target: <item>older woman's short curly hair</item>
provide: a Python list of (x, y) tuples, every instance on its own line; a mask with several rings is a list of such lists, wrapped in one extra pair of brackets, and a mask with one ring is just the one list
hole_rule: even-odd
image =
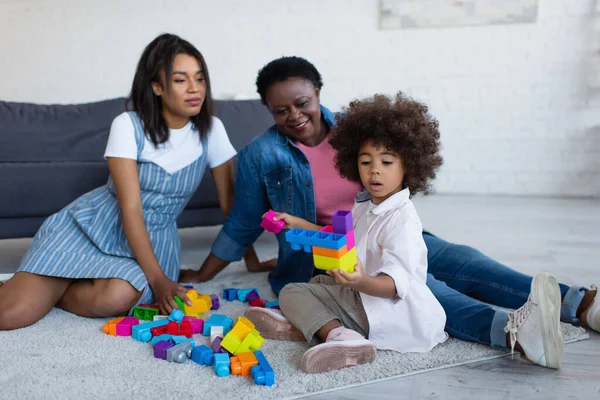
[(420, 192), (427, 194), (431, 192), (430, 180), (435, 178), (437, 169), (442, 165), (443, 159), (440, 155), (440, 135), (437, 121), (429, 114), (427, 106), (414, 100), (399, 91), (394, 98), (383, 95), (377, 95), (365, 99), (353, 101), (335, 116), (337, 122), (330, 139), (331, 146), (337, 151), (336, 166), (342, 176), (352, 181), (361, 183), (358, 167), (358, 156), (361, 145), (367, 141), (372, 141), (373, 145), (380, 146), (400, 155), (405, 174), (402, 187), (409, 188), (412, 195)]

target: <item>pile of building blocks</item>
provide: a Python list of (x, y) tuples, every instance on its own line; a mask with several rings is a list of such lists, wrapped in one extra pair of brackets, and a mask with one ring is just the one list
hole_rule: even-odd
[(293, 250), (303, 250), (308, 253), (312, 252), (314, 264), (316, 268), (324, 270), (330, 270), (337, 269), (352, 273), (357, 262), (352, 216), (351, 211), (339, 210), (332, 215), (332, 225), (328, 225), (319, 231), (307, 230), (298, 228), (294, 228), (285, 233), (286, 241), (290, 243)]
[(223, 348), (227, 350), (230, 354), (235, 355), (239, 353), (259, 350), (264, 342), (264, 339), (256, 329), (253, 323), (245, 317), (239, 317), (237, 323), (229, 333), (227, 333), (220, 344)]
[(231, 288), (227, 288), (223, 290), (222, 297), (227, 300), (230, 301), (238, 300), (242, 302), (248, 302), (252, 307), (271, 308), (279, 309), (279, 300), (268, 302), (260, 297), (256, 288), (240, 289)]
[(264, 216), (261, 222), (260, 226), (266, 230), (273, 233), (277, 234), (281, 232), (285, 225), (285, 221), (283, 220), (274, 221), (273, 219), (277, 214), (274, 210), (269, 210)]

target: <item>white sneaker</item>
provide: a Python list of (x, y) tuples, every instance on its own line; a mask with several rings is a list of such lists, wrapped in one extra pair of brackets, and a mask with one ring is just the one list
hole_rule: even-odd
[(372, 362), (376, 356), (376, 346), (357, 332), (343, 327), (339, 327), (332, 330), (328, 335), (326, 342), (315, 346), (306, 351), (303, 356), (301, 362), (302, 369), (307, 373), (317, 373), (330, 371), (360, 364)]
[(597, 291), (596, 295), (593, 301), (586, 311), (586, 315), (587, 325), (592, 329), (600, 333), (600, 291), (597, 285), (591, 285), (590, 289)]
[(522, 357), (541, 366), (559, 369), (562, 361), (564, 349), (564, 344), (560, 324), (561, 293), (555, 277), (549, 273), (542, 272), (536, 275), (532, 282), (530, 295), (526, 304), (514, 312), (509, 313), (509, 320), (504, 330), (510, 334), (511, 344), (511, 355), (514, 351), (515, 342), (519, 343), (524, 353)]

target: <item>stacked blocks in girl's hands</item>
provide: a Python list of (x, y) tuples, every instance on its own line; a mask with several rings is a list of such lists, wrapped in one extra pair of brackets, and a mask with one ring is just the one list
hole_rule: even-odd
[(296, 228), (289, 230), (286, 234), (286, 239), (294, 250), (303, 250), (306, 252), (312, 252), (315, 267), (324, 270), (330, 270), (337, 269), (352, 273), (357, 262), (355, 243), (355, 237), (353, 228), (352, 215), (350, 211), (338, 210), (332, 215), (332, 225), (325, 226), (320, 232)]

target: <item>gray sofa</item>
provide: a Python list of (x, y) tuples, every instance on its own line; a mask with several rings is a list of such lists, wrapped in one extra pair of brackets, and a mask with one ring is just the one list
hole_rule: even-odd
[[(118, 98), (94, 103), (71, 105), (42, 105), (0, 101), (0, 239), (28, 237), (33, 236), (45, 218), (61, 209), (83, 193), (106, 183), (108, 175), (107, 164), (103, 157), (112, 120), (125, 109), (125, 98)], [(217, 116), (223, 121), (233, 145), (238, 151), (254, 137), (263, 132), (274, 122), (264, 106), (256, 100), (243, 101), (217, 101)], [(211, 175), (208, 170), (199, 188), (178, 220), (178, 227), (208, 226), (223, 223), (224, 217), (219, 207), (217, 195)]]

